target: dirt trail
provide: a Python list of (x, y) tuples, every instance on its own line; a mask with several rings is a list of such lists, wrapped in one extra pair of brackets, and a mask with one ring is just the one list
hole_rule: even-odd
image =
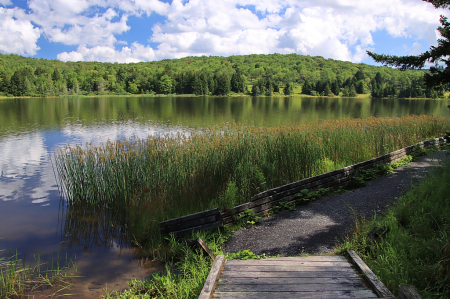
[(295, 256), (302, 253), (315, 254), (321, 254), (333, 252), (334, 245), (353, 228), (354, 222), (354, 214), (370, 219), (374, 214), (382, 214), (399, 197), (428, 174), (431, 169), (439, 165), (439, 161), (446, 158), (445, 151), (441, 151), (422, 157), (406, 166), (397, 169), (391, 174), (383, 176), (370, 182), (366, 186), (343, 193), (327, 196), (309, 204), (297, 207), (295, 211), (284, 211), (271, 217), (263, 219), (260, 223), (252, 228), (243, 228), (235, 232), (224, 246), (224, 252), (236, 252), (240, 250), (248, 249), (257, 254), (264, 253), (274, 255), (278, 254), (282, 256)]

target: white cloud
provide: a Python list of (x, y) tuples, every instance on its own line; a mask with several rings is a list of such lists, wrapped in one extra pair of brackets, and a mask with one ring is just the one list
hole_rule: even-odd
[[(201, 54), (224, 55), (258, 53), (295, 53), (311, 55), (319, 55), (330, 58), (360, 62), (367, 57), (365, 51), (374, 47), (372, 33), (378, 30), (385, 30), (394, 37), (411, 37), (427, 39), (430, 44), (435, 44), (435, 29), (438, 25), (439, 14), (447, 11), (433, 9), (431, 5), (421, 1), (385, 0), (372, 1), (342, 0), (335, 1), (327, 0), (305, 1), (300, 2), (291, 0), (270, 1), (238, 0), (233, 1), (219, 0), (215, 1), (195, 0), (186, 3), (180, 0), (174, 0), (168, 13), (166, 22), (154, 26), (151, 40), (160, 44), (157, 51), (159, 57), (169, 58)], [(264, 17), (260, 18), (248, 9), (238, 7), (248, 7), (253, 5)]]
[(36, 43), (40, 35), (40, 29), (33, 26), (33, 24), (24, 18), (24, 12), (20, 9), (7, 9), (0, 7), (0, 53), (11, 53), (23, 55), (35, 55), (39, 48)]
[[(349, 0), (214, 0), (173, 0), (171, 4), (156, 0), (28, 0), (29, 15), (19, 9), (15, 9), (0, 21), (0, 28), (13, 25), (15, 34), (9, 35), (6, 28), (1, 34), (0, 38), (10, 42), (6, 45), (0, 45), (0, 52), (33, 55), (37, 50), (36, 42), (41, 32), (52, 42), (78, 46), (76, 51), (59, 53), (58, 60), (91, 60), (124, 62), (182, 57), (189, 55), (234, 55), (256, 53), (297, 53), (360, 62), (366, 58), (365, 50), (375, 47), (371, 33), (384, 29), (393, 37), (413, 38), (417, 41), (425, 39), (430, 45), (435, 45), (439, 14), (449, 14), (447, 10), (436, 10), (432, 5), (419, 0), (377, 0), (371, 1)], [(154, 12), (168, 18), (152, 27), (153, 33), (142, 31), (142, 36), (148, 34), (149, 41), (160, 44), (156, 50), (132, 40), (123, 41), (118, 39), (120, 35), (130, 30), (128, 19), (132, 16), (152, 15)], [(132, 44), (116, 50), (118, 44)], [(0, 4), (9, 3), (9, 0), (0, 0)], [(34, 29), (32, 22), (41, 27)]]
[(9, 0), (0, 0), (0, 5), (6, 6), (13, 5), (13, 3)]
[(113, 62), (127, 63), (144, 61), (155, 60), (156, 56), (155, 51), (151, 47), (142, 45), (134, 42), (130, 47), (124, 47), (119, 51), (115, 50), (114, 47), (108, 46), (98, 46), (90, 48), (84, 46), (77, 49), (77, 51), (73, 51), (69, 53), (64, 52), (57, 55), (57, 59), (64, 61), (90, 61)]

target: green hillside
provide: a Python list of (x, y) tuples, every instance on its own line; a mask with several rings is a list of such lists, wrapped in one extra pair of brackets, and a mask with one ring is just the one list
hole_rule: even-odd
[(443, 91), (436, 91), (425, 88), (423, 81), (424, 71), (415, 71), (409, 70), (402, 72), (396, 69), (348, 62), (294, 54), (283, 55), (279, 54), (232, 56), (228, 57), (206, 56), (127, 64), (91, 62), (66, 62), (23, 57), (16, 55), (0, 55), (0, 96), (32, 96), (132, 94), (185, 94), (208, 95), (227, 95), (231, 93), (243, 93), (251, 95), (270, 95), (278, 93), (285, 94), (299, 93), (311, 95), (326, 95), (355, 96), (359, 94), (370, 94), (375, 97), (421, 97), (443, 97)]

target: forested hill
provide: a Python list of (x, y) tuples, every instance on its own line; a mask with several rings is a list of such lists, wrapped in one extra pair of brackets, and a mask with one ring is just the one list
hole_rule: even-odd
[(328, 95), (353, 96), (357, 94), (370, 93), (375, 97), (436, 97), (444, 95), (442, 91), (436, 91), (425, 88), (423, 81), (423, 71), (408, 71), (402, 72), (396, 69), (354, 63), (294, 54), (283, 55), (279, 54), (220, 57), (206, 56), (127, 64), (91, 62), (66, 62), (22, 57), (17, 55), (0, 55), (0, 93), (4, 96), (52, 96), (70, 94), (173, 94), (226, 95), (232, 93), (243, 93), (255, 95), (271, 95), (275, 93), (293, 94), (295, 85), (295, 92), (311, 95)]

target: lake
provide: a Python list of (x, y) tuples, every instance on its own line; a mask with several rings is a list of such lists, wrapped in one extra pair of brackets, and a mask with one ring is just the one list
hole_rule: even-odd
[(131, 246), (130, 238), (124, 230), (102, 223), (102, 219), (94, 213), (76, 214), (67, 213), (65, 202), (60, 196), (51, 161), (53, 149), (70, 144), (98, 143), (134, 135), (141, 137), (170, 132), (186, 132), (190, 130), (233, 121), (242, 123), (267, 126), (291, 123), (306, 123), (314, 121), (344, 118), (393, 117), (424, 114), (449, 117), (448, 100), (372, 99), (368, 98), (258, 97), (102, 97), (95, 98), (80, 97), (63, 97), (59, 98), (0, 99), (0, 251), (0, 257), (8, 256), (16, 250), (30, 262), (34, 261), (33, 255), (39, 253), (42, 258), (55, 258), (58, 254), (63, 257), (76, 258), (78, 271), (83, 277), (74, 281), (74, 288), (70, 293), (80, 293), (80, 298), (97, 298), (107, 284), (108, 289), (123, 289), (131, 276), (142, 279), (163, 268), (160, 263), (146, 260), (137, 248)]

